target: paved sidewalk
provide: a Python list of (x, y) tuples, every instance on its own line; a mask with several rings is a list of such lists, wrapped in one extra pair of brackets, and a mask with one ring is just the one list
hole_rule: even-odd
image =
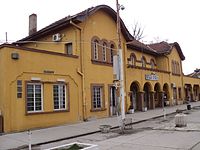
[[(105, 124), (111, 125), (112, 127), (116, 127), (119, 125), (117, 117), (109, 117), (111, 118), (106, 118), (93, 120), (91, 121), (74, 124), (60, 126), (47, 128), (43, 129), (39, 129), (31, 131), (32, 132), (31, 139), (33, 145), (36, 144), (44, 143), (61, 139), (66, 139), (86, 134), (97, 132), (99, 131), (99, 126)], [(12, 149), (28, 145), (28, 136), (27, 132), (21, 132), (17, 133), (13, 133), (7, 134), (0, 136), (0, 150), (11, 149)], [(163, 109), (161, 108), (157, 108), (159, 109), (149, 110), (146, 112), (137, 112), (133, 114), (127, 114), (126, 117), (132, 118), (134, 123), (144, 121), (148, 119), (154, 118), (156, 117), (163, 116)], [(175, 113), (176, 109), (187, 109), (186, 104), (174, 106), (169, 107), (165, 107), (166, 113), (167, 114)], [(190, 104), (192, 107), (196, 106), (200, 106), (200, 102), (194, 102)]]

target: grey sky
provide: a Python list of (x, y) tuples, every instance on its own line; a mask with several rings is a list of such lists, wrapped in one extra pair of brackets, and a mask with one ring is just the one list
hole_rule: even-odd
[[(200, 12), (198, 0), (128, 0), (119, 0), (119, 2), (125, 6), (125, 10), (121, 11), (120, 10), (120, 14), (130, 32), (132, 32), (132, 28), (135, 22), (139, 22), (144, 29), (145, 38), (143, 39), (145, 43), (149, 43), (152, 41), (156, 42), (155, 38), (157, 37), (161, 40), (168, 40), (168, 42), (175, 42), (175, 41), (179, 43), (186, 58), (186, 59), (183, 63), (183, 70), (185, 74), (193, 72), (193, 70), (200, 67), (200, 61), (199, 56), (200, 52), (198, 35), (200, 34), (200, 25), (199, 16)], [(8, 32), (8, 37), (9, 43), (20, 39), (28, 35), (28, 16), (33, 13), (36, 13), (38, 16), (38, 30), (66, 16), (75, 14), (90, 7), (95, 6), (101, 4), (105, 4), (110, 6), (114, 9), (116, 9), (115, 0), (46, 0), (19, 0), (15, 1), (11, 0), (1, 0), (0, 3), (1, 6), (0, 11), (0, 44), (5, 42), (5, 32)]]

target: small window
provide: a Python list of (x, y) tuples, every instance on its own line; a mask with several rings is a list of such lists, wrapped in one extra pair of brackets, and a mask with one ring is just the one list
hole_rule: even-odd
[(66, 85), (64, 84), (55, 84), (54, 86), (53, 84), (53, 89), (54, 105), (54, 110), (65, 110), (66, 108)]
[(67, 56), (68, 55), (73, 55), (73, 48), (72, 43), (67, 43), (66, 45), (65, 43), (65, 48)]
[(17, 98), (22, 98), (22, 80), (17, 80)]

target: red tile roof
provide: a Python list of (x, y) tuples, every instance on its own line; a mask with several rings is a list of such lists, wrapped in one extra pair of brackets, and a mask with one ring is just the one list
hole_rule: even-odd
[(194, 69), (194, 72), (190, 74), (186, 75), (188, 76), (198, 78), (200, 78), (200, 69), (196, 69), (195, 71)]
[[(98, 6), (89, 8), (77, 14), (72, 16), (68, 16), (55, 22), (44, 28), (31, 35), (24, 38), (14, 43), (15, 45), (16, 43), (20, 45), (20, 42), (29, 41), (33, 41), (38, 39), (39, 38), (48, 34), (50, 34), (71, 25), (70, 21), (72, 21), (77, 24), (82, 22), (86, 20), (88, 17), (89, 16), (100, 10), (104, 11), (106, 13), (111, 16), (111, 17), (116, 23), (117, 17), (116, 12), (110, 7), (106, 5), (100, 5)], [(127, 44), (127, 47), (132, 49), (153, 55), (158, 55), (169, 54), (171, 51), (173, 46), (175, 46), (178, 51), (179, 54), (181, 59), (184, 60), (185, 58), (180, 47), (178, 43), (174, 42), (176, 43), (168, 44), (167, 42), (163, 42), (152, 44), (146, 45), (140, 41), (134, 40), (134, 37), (130, 34), (123, 21), (120, 18), (121, 24), (121, 30), (123, 35), (126, 40)]]
[(150, 47), (159, 53), (164, 53), (170, 51), (172, 48), (172, 46), (166, 42), (161, 42), (159, 43), (149, 44), (149, 48)]
[(167, 54), (171, 53), (173, 47), (174, 47), (176, 48), (181, 59), (181, 60), (185, 60), (185, 56), (184, 56), (180, 46), (177, 42), (172, 43), (168, 43), (163, 41), (163, 42), (158, 43), (150, 44), (148, 46), (153, 49), (159, 54)]

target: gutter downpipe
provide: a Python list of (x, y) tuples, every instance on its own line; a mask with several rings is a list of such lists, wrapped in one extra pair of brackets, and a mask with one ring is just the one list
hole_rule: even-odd
[(184, 103), (186, 100), (186, 96), (184, 99), (185, 93), (184, 79), (183, 78), (184, 76), (182, 68), (182, 59), (180, 62), (180, 67), (181, 71), (180, 69), (181, 73), (180, 71), (182, 83), (183, 90), (182, 91), (182, 99)]
[(74, 23), (71, 19), (70, 21), (71, 26), (72, 25), (79, 30), (80, 30), (80, 48), (81, 62), (80, 60), (81, 67), (81, 71), (78, 67), (77, 69), (78, 70), (76, 70), (78, 74), (82, 77), (82, 92), (83, 104), (82, 108), (83, 106), (82, 110), (83, 116), (83, 121), (85, 121), (87, 119), (86, 114), (86, 98), (85, 94), (86, 96), (85, 91), (85, 82), (84, 67), (84, 54), (82, 44), (81, 40), (82, 42), (82, 34), (83, 28)]

